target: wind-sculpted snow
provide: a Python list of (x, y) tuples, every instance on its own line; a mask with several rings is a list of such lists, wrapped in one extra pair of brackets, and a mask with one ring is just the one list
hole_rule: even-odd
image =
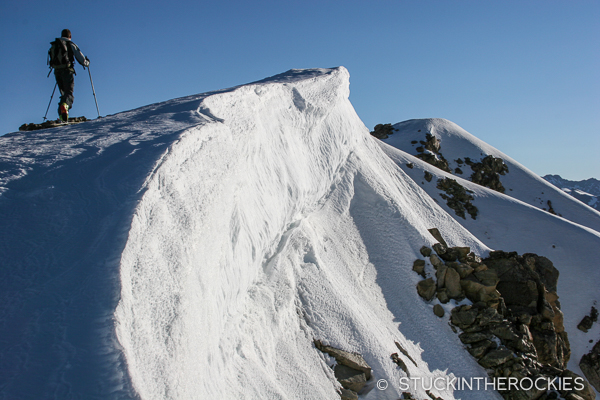
[[(429, 167), (405, 153), (389, 148), (371, 137), (349, 102), (349, 73), (343, 68), (293, 70), (252, 84), (168, 101), (74, 126), (0, 137), (0, 259), (0, 399), (339, 399), (338, 384), (327, 359), (313, 344), (314, 338), (337, 348), (360, 353), (373, 369), (373, 379), (361, 395), (363, 399), (399, 399), (401, 378), (407, 376), (390, 358), (398, 342), (415, 362), (406, 362), (410, 377), (486, 377), (486, 372), (471, 357), (446, 322), (454, 301), (445, 305), (446, 317), (440, 320), (417, 294), (416, 284), (421, 278), (411, 269), (421, 247), (436, 242), (426, 229), (437, 227), (451, 246), (467, 246), (483, 257), (492, 246), (519, 244), (514, 228), (562, 229), (583, 244), (559, 240), (559, 234), (524, 240), (543, 256), (549, 240), (556, 241), (560, 272), (559, 293), (569, 308), (575, 299), (561, 285), (577, 286), (590, 272), (587, 255), (597, 244), (596, 232), (482, 187), (475, 201), (487, 226), (458, 222), (430, 187), (423, 186), (414, 174)], [(446, 400), (500, 398), (495, 392), (432, 390)], [(572, 247), (581, 253), (573, 275), (564, 279), (565, 257), (573, 252)], [(527, 225), (510, 224), (512, 213), (527, 221)], [(374, 387), (380, 378), (389, 382), (386, 391)], [(429, 398), (423, 389), (412, 390), (417, 398)], [(406, 169), (406, 160), (413, 160), (418, 168)], [(599, 278), (595, 271), (583, 290)]]
[(136, 205), (141, 195), (145, 179), (168, 148), (184, 129), (206, 120), (194, 111), (202, 96), (191, 96), (74, 126), (33, 132), (11, 134), (0, 137), (0, 175), (2, 190), (0, 197), (0, 316), (0, 399), (135, 398), (126, 369), (126, 363), (114, 332), (114, 311), (120, 296), (119, 277), (119, 262)]
[(393, 341), (401, 341), (417, 361), (411, 372), (423, 376), (444, 376), (446, 371), (465, 376), (485, 374), (463, 350), (447, 325), (437, 319), (415, 293), (416, 275), (409, 271), (421, 245), (434, 241), (425, 229), (442, 225), (451, 242), (470, 245), (482, 252), (485, 248), (432, 201), (382, 153), (348, 102), (348, 72), (342, 69), (308, 71), (298, 80), (298, 72), (249, 85), (205, 98), (199, 107), (212, 121), (187, 130), (170, 149), (147, 182), (146, 191), (135, 213), (121, 262), (122, 298), (116, 313), (118, 337), (123, 346), (135, 388), (144, 399), (185, 398), (268, 398), (309, 399), (338, 398), (332, 373), (311, 341), (316, 338), (347, 350), (360, 352), (374, 369), (374, 377), (388, 379), (391, 387), (387, 391), (371, 390), (365, 398), (398, 399), (400, 371), (388, 358), (397, 350)]

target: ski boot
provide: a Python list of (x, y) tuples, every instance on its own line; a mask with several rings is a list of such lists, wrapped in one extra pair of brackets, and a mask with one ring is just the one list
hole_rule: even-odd
[(59, 110), (60, 122), (64, 123), (68, 123), (68, 112), (69, 106), (65, 103), (61, 103), (59, 107)]

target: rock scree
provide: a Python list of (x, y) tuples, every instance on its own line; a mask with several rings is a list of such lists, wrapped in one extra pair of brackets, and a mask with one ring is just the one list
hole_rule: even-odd
[[(514, 387), (498, 391), (506, 400), (551, 399), (559, 395), (566, 399), (595, 400), (595, 394), (588, 381), (566, 368), (571, 354), (568, 336), (564, 328), (557, 287), (559, 272), (548, 258), (529, 253), (521, 255), (515, 252), (493, 251), (484, 259), (475, 254), (467, 247), (448, 247), (437, 228), (429, 231), (438, 241), (431, 249), (424, 245), (419, 252), (428, 259), (435, 270), (435, 279), (426, 275), (417, 285), (417, 292), (426, 302), (434, 302), (433, 312), (441, 318), (443, 309), (440, 304), (467, 299), (472, 303), (455, 306), (451, 311), (449, 322), (468, 351), (488, 373), (491, 378), (542, 379), (577, 379), (583, 383), (583, 389), (573, 388), (556, 392), (552, 390), (540, 390), (534, 387), (527, 391)], [(598, 389), (600, 373), (600, 341), (590, 353), (582, 359), (581, 367), (588, 380)]]

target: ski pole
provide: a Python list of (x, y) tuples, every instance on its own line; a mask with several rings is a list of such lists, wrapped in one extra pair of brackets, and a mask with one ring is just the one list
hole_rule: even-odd
[(90, 79), (92, 89), (94, 98), (95, 100), (98, 116), (100, 119), (100, 115), (97, 101), (95, 92), (94, 85), (92, 80), (91, 71), (89, 65), (87, 66)]
[(51, 104), (53, 97), (54, 94), (57, 86), (57, 84), (56, 82), (51, 96), (51, 97), (50, 101), (48, 105), (46, 113), (43, 119), (45, 122), (47, 115), (47, 114), (49, 110), (49, 108)]

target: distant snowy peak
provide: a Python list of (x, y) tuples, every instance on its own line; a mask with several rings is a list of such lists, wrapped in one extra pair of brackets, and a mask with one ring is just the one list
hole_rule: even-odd
[(462, 178), (502, 193), (540, 209), (563, 217), (571, 221), (600, 231), (600, 213), (590, 209), (570, 206), (574, 199), (499, 150), (479, 139), (456, 124), (444, 119), (430, 118), (428, 119), (414, 119), (394, 124), (378, 125), (372, 134), (388, 144), (420, 159), (456, 177)]
[(593, 178), (580, 181), (573, 181), (565, 179), (558, 175), (545, 175), (544, 179), (560, 189), (593, 208), (600, 211), (600, 180)]
[(577, 181), (573, 181), (563, 178), (559, 175), (545, 175), (543, 178), (547, 181), (560, 188), (568, 188), (574, 190), (579, 190), (595, 196), (600, 196), (600, 180), (594, 178), (590, 178), (585, 180)]

